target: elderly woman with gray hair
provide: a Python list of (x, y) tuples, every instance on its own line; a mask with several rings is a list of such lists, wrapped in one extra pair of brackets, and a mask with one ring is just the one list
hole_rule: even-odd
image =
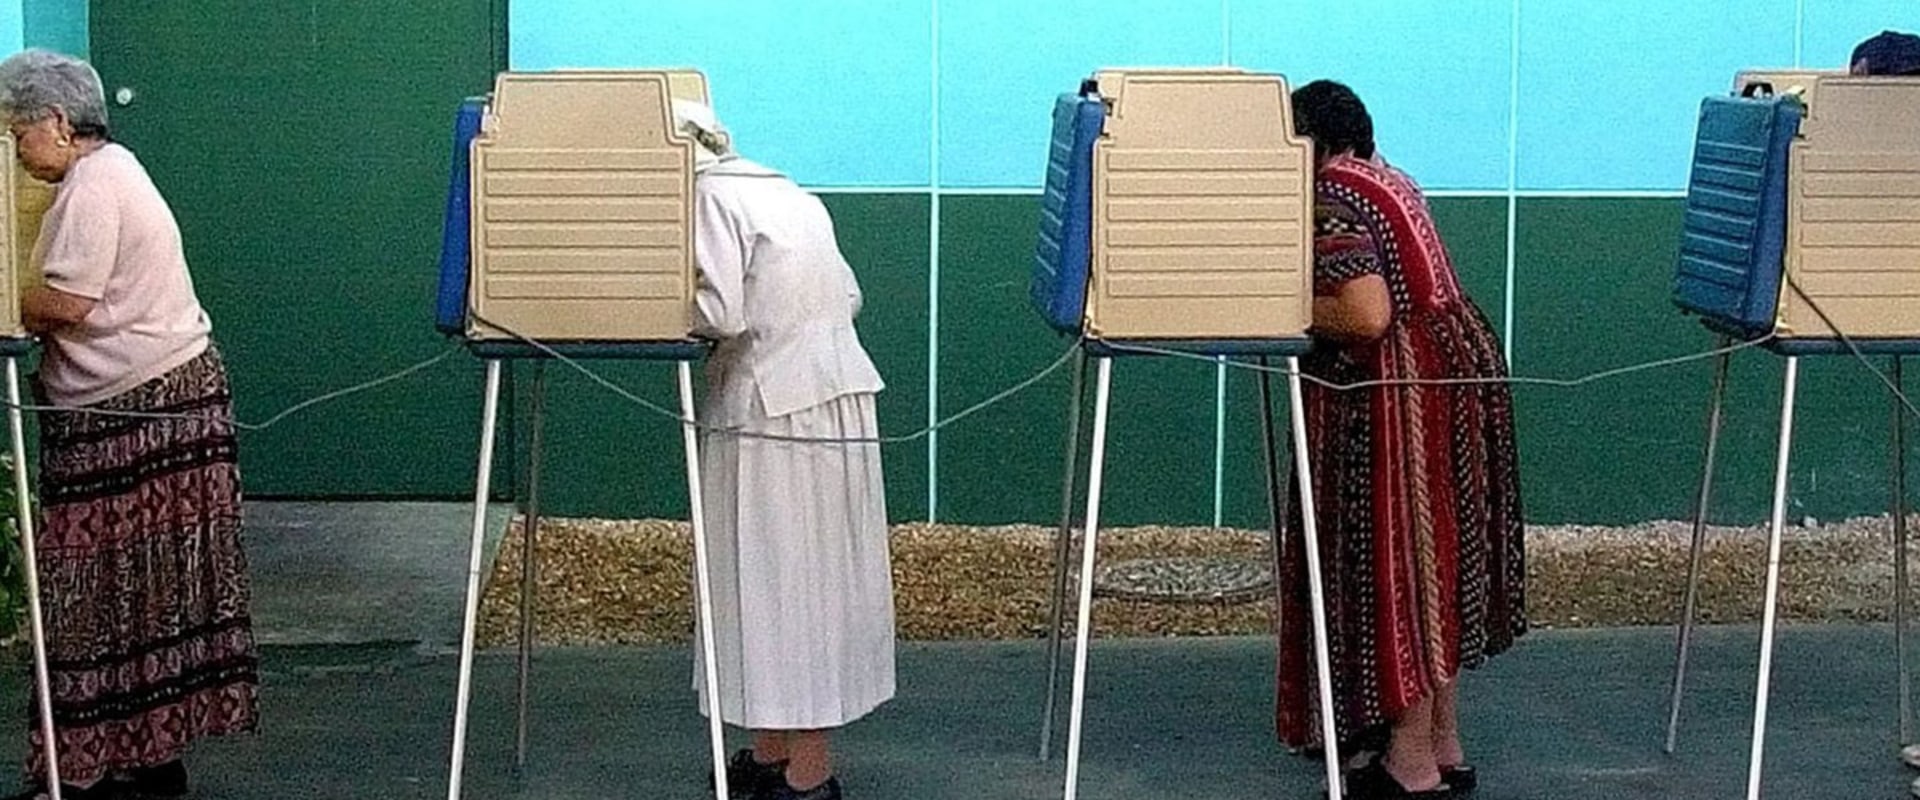
[[(22, 294), (24, 324), (45, 342), (45, 358), (34, 383), (37, 397), (55, 409), (40, 415), (39, 490), (43, 507), (38, 539), (60, 777), (65, 798), (174, 797), (188, 790), (182, 756), (196, 739), (254, 729), (257, 716), (257, 654), (249, 616), (249, 581), (241, 540), (240, 484), (228, 378), (190, 278), (178, 227), (169, 206), (132, 152), (110, 139), (101, 81), (86, 62), (43, 51), (26, 51), (0, 62), (0, 107), (26, 172), (58, 187), (32, 252), (46, 284)], [(46, 744), (34, 728), (25, 799), (46, 795)]]
[(753, 748), (736, 753), (727, 770), (731, 792), (749, 800), (838, 800), (842, 794), (829, 757), (829, 734), (872, 711), (895, 695), (894, 613), (887, 518), (874, 395), (884, 386), (854, 328), (862, 297), (824, 204), (782, 174), (736, 155), (725, 130), (705, 105), (675, 102), (676, 127), (695, 141), (695, 253), (698, 270), (697, 332), (716, 342), (707, 370), (709, 390), (699, 416), (710, 430), (701, 445), (721, 710), (725, 723), (752, 731)]

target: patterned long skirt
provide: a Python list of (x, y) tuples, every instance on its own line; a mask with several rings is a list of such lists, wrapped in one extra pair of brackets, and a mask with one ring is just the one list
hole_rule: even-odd
[[(1333, 675), (1337, 734), (1348, 749), (1354, 737), (1374, 734), (1443, 685), (1510, 647), (1525, 631), (1523, 526), (1510, 390), (1500, 382), (1463, 385), (1402, 385), (1343, 390), (1311, 386), (1305, 396)], [(1385, 339), (1359, 349), (1316, 351), (1304, 369), (1341, 386), (1382, 379), (1499, 378), (1507, 373), (1499, 343), (1480, 311), (1465, 302), (1450, 308), (1417, 312), (1391, 328)], [(1304, 748), (1321, 744), (1303, 543), (1296, 495), (1277, 573), (1283, 582), (1279, 618), (1278, 732), (1284, 744)]]
[[(257, 719), (258, 659), (249, 616), (250, 587), (241, 538), (241, 497), (228, 379), (218, 351), (210, 345), (204, 354), (160, 377), (91, 407), (97, 410), (185, 415), (207, 419), (159, 419), (48, 411), (40, 416), (40, 498), (43, 518), (37, 539), (61, 782), (87, 787), (117, 770), (157, 766), (179, 758), (195, 739), (253, 730)], [(31, 701), (29, 775), (44, 781), (45, 765), (37, 697)]]

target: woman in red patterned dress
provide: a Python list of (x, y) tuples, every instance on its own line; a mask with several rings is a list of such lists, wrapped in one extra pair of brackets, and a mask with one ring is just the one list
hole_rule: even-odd
[[(228, 375), (192, 283), (175, 217), (136, 156), (111, 138), (98, 73), (78, 59), (34, 49), (0, 61), (0, 107), (26, 172), (57, 187), (32, 254), (46, 284), (22, 293), (24, 327), (40, 336), (47, 349), (36, 380), (36, 395), (61, 409), (40, 414), (40, 527), (37, 536), (59, 774), (67, 800), (137, 795), (143, 798), (179, 797), (189, 790), (182, 758), (197, 740), (255, 729), (258, 662), (249, 613), (249, 580), (241, 536), (241, 492)], [(35, 725), (24, 799), (47, 795), (46, 743)]]
[[(1507, 650), (1524, 631), (1524, 547), (1511, 402), (1501, 346), (1484, 316), (1463, 292), (1418, 186), (1375, 154), (1370, 116), (1359, 98), (1344, 85), (1323, 81), (1300, 88), (1293, 97), (1296, 126), (1317, 143), (1313, 333), (1317, 347), (1303, 367), (1310, 375), (1333, 384), (1419, 380), (1342, 390), (1309, 384), (1306, 409), (1326, 592), (1338, 733), (1345, 753), (1386, 747), (1346, 780), (1348, 798), (1438, 798), (1462, 795), (1476, 782), (1459, 743), (1456, 702), (1459, 673)], [(1297, 511), (1281, 554), (1281, 652), (1278, 677), (1278, 729), (1284, 743), (1302, 749), (1319, 744), (1303, 550)], [(1432, 379), (1470, 379), (1481, 382), (1433, 384)]]

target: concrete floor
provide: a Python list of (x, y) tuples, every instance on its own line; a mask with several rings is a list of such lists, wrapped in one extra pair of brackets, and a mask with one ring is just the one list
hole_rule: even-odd
[[(465, 577), (466, 511), (455, 505), (261, 506), (252, 515), (251, 532), (265, 664), (264, 728), (260, 735), (208, 743), (190, 761), (202, 800), (445, 797), (460, 599)], [(1757, 636), (1752, 628), (1714, 628), (1702, 632), (1680, 753), (1661, 755), (1672, 634), (1659, 629), (1540, 632), (1464, 685), (1469, 754), (1481, 769), (1483, 800), (1738, 797), (1744, 792)], [(1318, 790), (1317, 764), (1282, 754), (1271, 740), (1271, 643), (1260, 639), (1103, 641), (1093, 652), (1082, 798), (1309, 798)], [(479, 659), (466, 798), (700, 798), (705, 782), (704, 726), (690, 690), (690, 657), (684, 648), (544, 650), (536, 657), (532, 760), (523, 777), (512, 774), (514, 659), (500, 652)], [(1035, 758), (1044, 653), (1038, 643), (902, 644), (899, 698), (841, 735), (841, 772), (849, 796), (861, 800), (1059, 797), (1063, 762)], [(1765, 784), (1770, 798), (1902, 798), (1911, 775), (1897, 763), (1891, 631), (1882, 626), (1820, 626), (1782, 629)], [(0, 697), (24, 694), (24, 669), (10, 669), (0, 681)]]

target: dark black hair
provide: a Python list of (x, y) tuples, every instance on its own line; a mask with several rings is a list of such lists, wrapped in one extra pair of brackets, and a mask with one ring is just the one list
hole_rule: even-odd
[(1920, 75), (1920, 37), (1913, 34), (1888, 30), (1881, 33), (1857, 46), (1852, 53), (1850, 66), (1868, 75)]
[(1349, 152), (1359, 158), (1372, 158), (1375, 152), (1373, 124), (1365, 105), (1349, 87), (1334, 81), (1318, 80), (1294, 90), (1291, 98), (1296, 132), (1314, 139), (1317, 153), (1321, 156), (1331, 156)]

